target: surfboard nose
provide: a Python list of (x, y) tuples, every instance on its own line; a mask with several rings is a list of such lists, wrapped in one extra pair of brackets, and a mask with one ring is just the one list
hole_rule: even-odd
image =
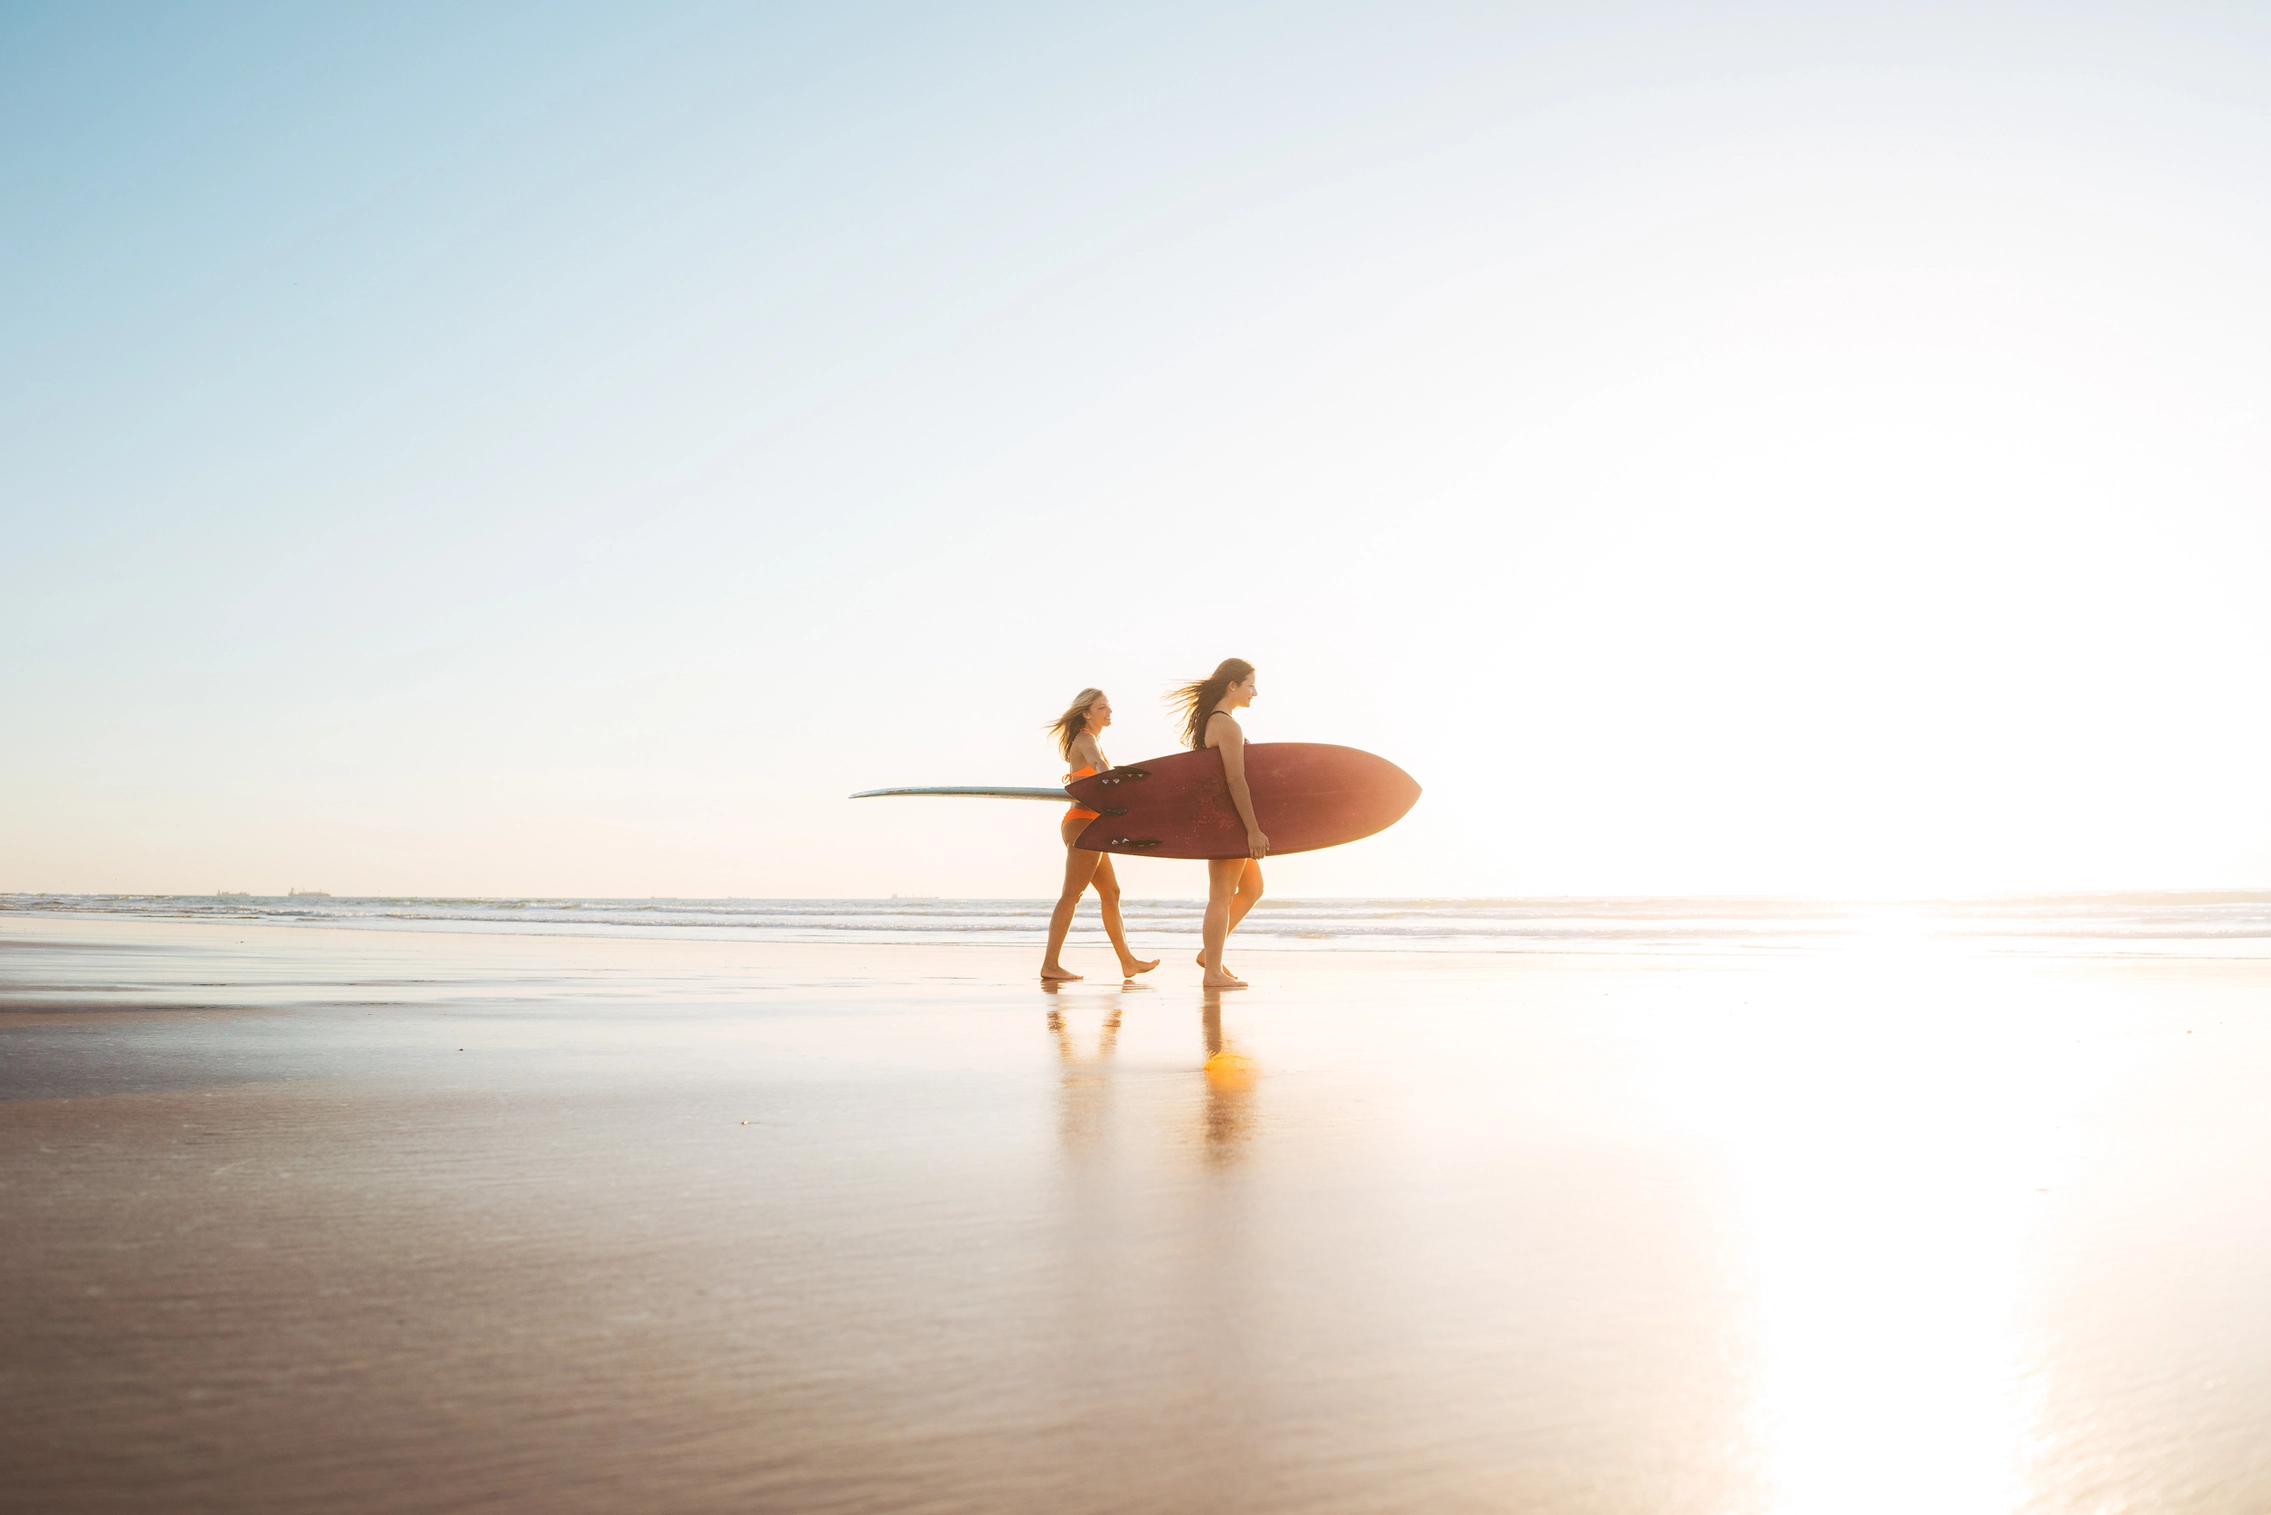
[(1374, 823), (1366, 834), (1384, 829), (1399, 820), (1411, 810), (1423, 792), (1422, 786), (1407, 772), (1388, 760), (1373, 754), (1347, 749), (1366, 762), (1362, 766), (1370, 770), (1365, 776), (1369, 782), (1364, 785), (1369, 801), (1366, 819)]

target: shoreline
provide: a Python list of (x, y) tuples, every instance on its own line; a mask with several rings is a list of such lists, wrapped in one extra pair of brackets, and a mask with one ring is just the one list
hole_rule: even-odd
[[(1438, 965), (1452, 959), (1574, 959), (1676, 963), (1767, 963), (1923, 952), (2042, 963), (2260, 963), (2271, 960), (2271, 937), (2158, 932), (2150, 935), (1909, 933), (1887, 941), (1863, 929), (1813, 936), (1782, 936), (1765, 932), (1680, 936), (1651, 931), (1497, 937), (1342, 934), (1301, 939), (1244, 928), (1231, 936), (1232, 956), (1270, 956), (1274, 959), (1396, 959), (1399, 955)], [(592, 943), (707, 943), (724, 947), (837, 947), (841, 949), (947, 949), (951, 952), (1038, 952), (1046, 935), (1039, 926), (927, 933), (887, 927), (815, 927), (803, 931), (741, 924), (627, 924), (533, 920), (394, 920), (390, 918), (239, 918), (84, 911), (0, 911), (0, 946), (18, 921), (106, 929), (171, 926), (225, 934), (226, 929), (363, 936), (588, 940)], [(1194, 922), (1188, 931), (1128, 930), (1132, 947), (1167, 955), (1200, 939)], [(1075, 919), (1067, 950), (1109, 953), (1093, 913)]]
[[(2185, 896), (2178, 903), (2077, 905), (2003, 904), (1966, 911), (1850, 905), (1762, 908), (1745, 917), (1724, 900), (1584, 901), (1509, 903), (1498, 901), (1265, 900), (1231, 940), (1238, 955), (1653, 957), (1733, 961), (1941, 951), (2045, 960), (2132, 961), (2247, 961), (2271, 959), (2271, 902)], [(97, 922), (598, 940), (1039, 949), (1050, 901), (800, 901), (736, 904), (737, 913), (719, 919), (718, 900), (611, 908), (607, 902), (548, 906), (532, 914), (453, 900), (426, 903), (471, 913), (362, 908), (420, 902), (341, 899), (325, 912), (214, 913), (186, 910), (0, 909), (0, 928), (11, 922)], [(1200, 901), (1127, 901), (1130, 944), (1148, 953), (1169, 954), (1198, 940)], [(1093, 904), (1076, 917), (1069, 945), (1082, 953), (1105, 946)]]

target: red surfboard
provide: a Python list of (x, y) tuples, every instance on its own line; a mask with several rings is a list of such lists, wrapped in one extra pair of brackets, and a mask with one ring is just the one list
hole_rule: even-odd
[[(1244, 746), (1245, 773), (1258, 824), (1269, 838), (1272, 855), (1316, 850), (1357, 840), (1385, 829), (1407, 813), (1421, 793), (1420, 786), (1392, 762), (1353, 748), (1313, 743), (1257, 743)], [(1249, 855), (1245, 829), (1230, 798), (1219, 749), (1181, 752), (1072, 781), (1065, 788), (1082, 806), (1101, 812), (1082, 833), (1076, 845), (1088, 850), (1188, 859), (1230, 858)]]

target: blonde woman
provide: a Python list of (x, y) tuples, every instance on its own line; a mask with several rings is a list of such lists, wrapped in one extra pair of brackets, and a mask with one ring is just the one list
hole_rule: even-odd
[[(1119, 907), (1120, 893), (1110, 856), (1076, 846), (1077, 839), (1098, 813), (1075, 805), (1067, 811), (1060, 828), (1067, 854), (1063, 886), (1051, 918), (1045, 956), (1040, 975), (1044, 982), (1076, 981), (1084, 976), (1064, 969), (1059, 958), (1077, 906), (1084, 892), (1093, 885), (1098, 895), (1104, 929), (1119, 959), (1123, 980), (1157, 968), (1159, 960), (1136, 959), (1127, 945)], [(1083, 689), (1050, 728), (1070, 769), (1066, 782), (1100, 772), (1111, 766), (1097, 743), (1097, 733), (1112, 723), (1111, 705), (1101, 689)]]
[(1193, 749), (1220, 751), (1229, 794), (1247, 833), (1248, 856), (1207, 860), (1209, 893), (1202, 931), (1202, 950), (1197, 960), (1205, 971), (1203, 986), (1212, 989), (1244, 987), (1244, 981), (1224, 968), (1221, 960), (1227, 937), (1264, 893), (1259, 860), (1268, 854), (1268, 839), (1258, 825), (1245, 775), (1243, 731), (1232, 712), (1250, 705), (1258, 690), (1253, 665), (1236, 658), (1223, 661), (1210, 677), (1180, 686), (1168, 697), (1185, 711), (1185, 740)]

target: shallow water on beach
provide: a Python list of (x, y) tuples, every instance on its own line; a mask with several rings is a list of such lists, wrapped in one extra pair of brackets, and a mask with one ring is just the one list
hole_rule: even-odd
[(810, 944), (17, 916), (0, 918), (0, 1216), (13, 1284), (0, 1305), (0, 1482), (22, 1510), (1316, 1511), (2251, 1512), (2271, 1507), (2271, 1220), (2258, 1201), (2271, 1177), (2271, 965), (2002, 953), (1989, 943), (1886, 930), (1772, 955), (1252, 953), (1250, 991), (1205, 995), (1185, 952), (1147, 982), (1034, 986), (1030, 952), (977, 945)]

